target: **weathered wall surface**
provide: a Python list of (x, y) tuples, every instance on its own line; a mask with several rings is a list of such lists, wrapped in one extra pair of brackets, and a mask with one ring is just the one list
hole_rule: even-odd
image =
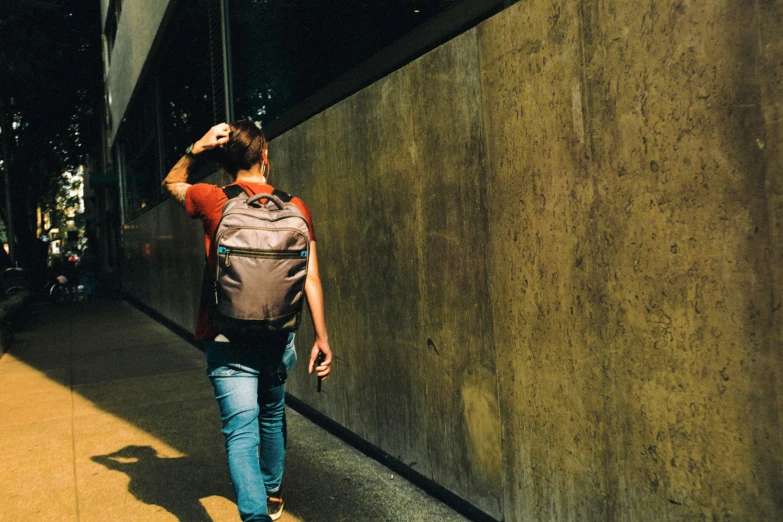
[[(761, 92), (761, 106), (764, 122), (764, 132), (760, 145), (765, 153), (766, 169), (766, 190), (770, 232), (769, 239), (769, 265), (771, 272), (771, 297), (773, 317), (772, 346), (771, 350), (779, 356), (783, 353), (783, 254), (783, 40), (780, 29), (783, 25), (783, 3), (774, 1), (761, 1), (759, 5), (759, 72)], [(777, 366), (776, 387), (779, 416), (783, 411), (783, 369), (780, 364)], [(778, 427), (779, 447), (783, 448), (783, 431)]]
[(759, 86), (769, 81), (771, 72), (759, 74), (757, 4), (750, 2), (554, 2), (524, 1), (478, 28), (488, 160), (488, 192), (497, 199), (490, 207), (491, 279), (503, 439), (505, 515), (508, 520), (715, 520), (719, 519), (772, 520), (782, 518), (780, 448), (775, 376), (781, 364), (773, 333), (765, 189), (764, 131)]
[[(500, 517), (500, 431), (489, 293), (487, 282), (488, 238), (480, 90), (475, 31), (471, 31), (273, 141), (271, 148), (272, 180), (304, 198), (313, 210), (330, 333), (338, 358), (335, 376), (326, 383), (327, 393), (318, 396), (302, 365), (292, 381), (291, 392), (427, 476), (459, 493), (489, 512)], [(312, 337), (308, 331), (299, 346), (308, 347)]]
[(102, 27), (105, 27), (106, 19), (107, 17), (110, 0), (100, 0), (100, 4), (101, 20)]
[(125, 291), (187, 330), (194, 331), (203, 273), (204, 251), (203, 229), (199, 221), (190, 219), (184, 209), (170, 198), (125, 225), (123, 236), (124, 240), (123, 287)]
[[(340, 423), (496, 517), (508, 520), (783, 520), (780, 429), (783, 250), (781, 125), (781, 0), (610, 2), (522, 0), (507, 10), (272, 141), (272, 183), (305, 198), (315, 219), (331, 343), (337, 354), (334, 373), (319, 396), (304, 363), (297, 366), (288, 390)], [(192, 327), (202, 260), (200, 230), (171, 200), (129, 223), (126, 233), (127, 283), (132, 293), (186, 327)], [(300, 361), (306, 360), (313, 334), (306, 325), (299, 334)]]

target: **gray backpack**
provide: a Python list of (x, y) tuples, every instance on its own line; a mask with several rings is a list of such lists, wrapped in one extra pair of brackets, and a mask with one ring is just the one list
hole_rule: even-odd
[(310, 239), (307, 221), (298, 207), (290, 202), (291, 196), (276, 189), (273, 194), (259, 194), (248, 197), (238, 185), (231, 185), (223, 189), (229, 199), (224, 206), (222, 216), (217, 228), (215, 243), (217, 258), (214, 275), (214, 286), (216, 313), (213, 320), (218, 330), (229, 336), (247, 334), (260, 330), (275, 331), (292, 331), (298, 329), (305, 295), (304, 288), (307, 275)]

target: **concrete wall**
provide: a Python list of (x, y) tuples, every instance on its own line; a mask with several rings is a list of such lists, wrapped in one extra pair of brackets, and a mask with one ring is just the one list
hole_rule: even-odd
[[(488, 192), (497, 198), (489, 208), (492, 249), (492, 291), (503, 436), (505, 514), (508, 519), (629, 520), (781, 520), (779, 393), (780, 348), (772, 328), (774, 296), (779, 294), (770, 277), (770, 231), (764, 180), (779, 178), (781, 171), (766, 160), (761, 88), (779, 89), (780, 61), (769, 60), (767, 70), (760, 70), (759, 27), (769, 23), (756, 2), (525, 2), (478, 28), (488, 165)], [(780, 2), (765, 2), (765, 9), (780, 9)]]
[(110, 0), (100, 0), (101, 23), (102, 28), (105, 28), (105, 25), (107, 17)]
[[(325, 290), (331, 343), (337, 355), (334, 373), (319, 396), (302, 363), (291, 378), (289, 392), (494, 516), (508, 520), (783, 520), (780, 413), (782, 240), (781, 129), (782, 1), (585, 2), (525, 0), (271, 142), (272, 183), (303, 197), (313, 211)], [(171, 200), (130, 223), (126, 232), (129, 268), (125, 278), (133, 293), (186, 327), (191, 327), (202, 260), (199, 230)], [(306, 358), (313, 333), (307, 325), (299, 335), (300, 358)]]
[[(761, 107), (764, 123), (762, 145), (765, 152), (767, 209), (769, 220), (769, 264), (771, 272), (771, 298), (773, 331), (771, 332), (772, 344), (770, 349), (779, 355), (783, 352), (783, 314), (780, 309), (783, 301), (783, 92), (783, 39), (780, 35), (780, 27), (783, 27), (783, 2), (759, 2), (759, 69), (761, 93)], [(783, 412), (783, 377), (778, 366), (775, 392), (777, 393), (778, 413)], [(783, 432), (778, 425), (779, 447), (783, 447)]]
[(183, 208), (170, 198), (125, 225), (123, 233), (124, 252), (123, 273), (123, 287), (125, 291), (187, 330), (194, 331), (203, 274), (204, 251), (203, 228), (200, 221), (190, 219)]
[(471, 31), (273, 141), (271, 152), (272, 179), (302, 196), (312, 208), (326, 293), (327, 321), (338, 359), (335, 378), (327, 384), (329, 392), (318, 397), (312, 381), (299, 371), (290, 391), (430, 478), (461, 494), (490, 513), (501, 513), (501, 443), (491, 306), (488, 282), (488, 227), (476, 31)]
[[(105, 79), (108, 92), (112, 121), (112, 136), (115, 136), (143, 70), (148, 61), (149, 52), (153, 47), (163, 20), (171, 5), (171, 0), (136, 0), (123, 2), (122, 11), (111, 56), (109, 69)], [(108, 8), (108, 0), (102, 0), (101, 9), (104, 26)]]

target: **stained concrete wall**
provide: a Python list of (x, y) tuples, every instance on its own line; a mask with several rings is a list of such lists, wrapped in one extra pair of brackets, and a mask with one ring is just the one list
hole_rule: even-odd
[[(272, 182), (305, 198), (314, 213), (331, 341), (337, 355), (334, 373), (319, 396), (302, 363), (291, 378), (289, 392), (496, 517), (508, 520), (782, 520), (780, 406), (781, 332), (781, 131), (781, 1), (581, 2), (524, 0), (271, 142)], [(200, 230), (170, 201), (131, 222), (126, 233), (131, 270), (126, 280), (137, 294), (187, 327), (197, 296), (185, 288), (201, 274)], [(299, 334), (300, 358), (305, 359), (313, 334), (307, 325)]]
[[(779, 2), (759, 2), (759, 70), (761, 93), (761, 107), (764, 123), (764, 136), (760, 143), (765, 153), (767, 208), (769, 219), (769, 264), (771, 272), (772, 334), (772, 349), (779, 355), (783, 350), (783, 314), (780, 309), (783, 302), (783, 69), (783, 39), (780, 35), (780, 29), (783, 25), (783, 4)], [(778, 402), (778, 412), (783, 411), (783, 377), (778, 366), (776, 393)], [(783, 447), (783, 431), (778, 426), (779, 447)]]
[(170, 198), (126, 224), (123, 233), (124, 255), (122, 276), (123, 290), (186, 330), (194, 332), (203, 272), (204, 252), (203, 228), (200, 221), (190, 219), (183, 208)]
[(491, 513), (501, 514), (501, 441), (490, 293), (488, 282), (488, 224), (476, 31), (469, 32), (271, 142), (272, 179), (301, 196), (312, 207), (325, 288), (327, 320), (337, 358), (335, 378), (326, 384), (328, 392), (319, 396), (301, 368), (292, 383), (291, 391), (374, 444)]
[(775, 399), (781, 355), (771, 324), (774, 309), (768, 249), (770, 232), (764, 179), (780, 177), (780, 170), (766, 162), (760, 87), (780, 80), (771, 71), (759, 72), (759, 30), (762, 16), (757, 2), (524, 2), (479, 28), (488, 160), (488, 192), (498, 197), (489, 210), (492, 247), (492, 290), (503, 435), (505, 514), (509, 520), (545, 519), (592, 520), (781, 519), (779, 406)]
[(102, 28), (105, 28), (106, 21), (110, 2), (110, 0), (100, 0), (101, 20)]

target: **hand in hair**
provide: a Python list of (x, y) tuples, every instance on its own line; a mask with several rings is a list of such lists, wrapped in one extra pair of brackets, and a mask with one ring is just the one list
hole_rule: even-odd
[(230, 127), (227, 123), (221, 123), (214, 126), (207, 131), (207, 133), (194, 144), (192, 152), (194, 154), (198, 154), (205, 151), (214, 149), (225, 144), (229, 141)]
[[(191, 155), (186, 154), (174, 165), (163, 182), (163, 186), (172, 194), (174, 198), (181, 206), (185, 207), (186, 196), (187, 192), (191, 185), (188, 182), (189, 167), (193, 164), (193, 159)], [(225, 123), (221, 123), (212, 127), (205, 135), (194, 144), (190, 154), (196, 155), (208, 150), (212, 150), (225, 144), (229, 141), (230, 129), (229, 125)]]

